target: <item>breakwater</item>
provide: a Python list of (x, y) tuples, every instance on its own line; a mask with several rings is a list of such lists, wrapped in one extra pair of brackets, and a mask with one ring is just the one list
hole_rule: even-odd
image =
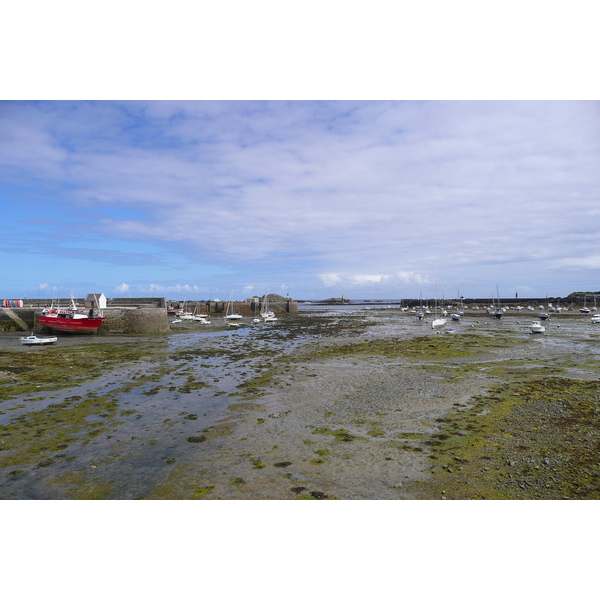
[[(176, 310), (184, 308), (192, 312), (206, 313), (212, 316), (225, 316), (228, 302), (222, 301), (187, 302), (179, 301), (167, 301), (161, 296), (160, 298), (121, 298), (107, 299), (105, 308), (101, 307), (105, 320), (99, 329), (97, 334), (130, 333), (136, 334), (169, 332), (170, 328), (170, 321)], [(8, 308), (0, 307), (0, 331), (32, 331), (36, 333), (47, 333), (47, 329), (38, 323), (38, 318), (45, 307), (55, 306), (68, 307), (71, 303), (71, 299), (27, 299), (19, 301), (20, 307), (15, 306)], [(258, 299), (243, 301), (233, 301), (230, 310), (249, 317), (263, 310), (263, 303)], [(268, 308), (277, 314), (298, 313), (298, 302), (288, 299), (274, 300), (270, 299)], [(87, 310), (91, 306), (83, 299), (75, 299), (77, 306)]]
[[(184, 309), (191, 312), (204, 313), (213, 316), (224, 316), (228, 309), (228, 301), (215, 300), (207, 301), (169, 302), (168, 311), (172, 313), (179, 309)], [(251, 316), (256, 314), (263, 310), (264, 304), (261, 299), (252, 299), (254, 300), (236, 301), (231, 302), (230, 312), (235, 312), (247, 316)], [(270, 298), (268, 308), (276, 314), (294, 314), (298, 312), (298, 302), (294, 300), (288, 299), (274, 300)]]
[[(97, 333), (102, 334), (119, 333), (158, 333), (170, 331), (168, 314), (165, 308), (146, 308), (116, 307), (103, 309), (105, 319)], [(38, 324), (38, 317), (42, 314), (42, 309), (26, 307), (28, 308), (0, 308), (0, 330), (31, 331), (35, 333), (47, 333), (47, 328)]]
[[(481, 307), (499, 303), (503, 306), (511, 307), (532, 305), (536, 307), (542, 305), (546, 306), (551, 305), (557, 307), (578, 309), (586, 305), (590, 308), (596, 304), (594, 298), (588, 295), (586, 300), (583, 295), (575, 297), (507, 297), (498, 299), (494, 297), (480, 298), (462, 298), (462, 304), (466, 307), (477, 306)], [(414, 308), (427, 305), (431, 306), (444, 304), (445, 306), (452, 305), (456, 306), (461, 303), (461, 299), (445, 298), (409, 298), (385, 300), (370, 299), (360, 299), (334, 298), (323, 300), (299, 300), (298, 304), (321, 305), (329, 306), (333, 305), (378, 306), (397, 306), (409, 308)]]

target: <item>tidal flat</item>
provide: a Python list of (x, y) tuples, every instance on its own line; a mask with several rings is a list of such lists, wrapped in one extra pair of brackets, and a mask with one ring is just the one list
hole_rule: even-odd
[(15, 333), (0, 334), (0, 499), (309, 499), (598, 499), (600, 495), (600, 327), (578, 313), (562, 313), (549, 319), (545, 335), (529, 334), (530, 316), (514, 313), (495, 320), (482, 313), (467, 313), (460, 323), (447, 322), (453, 333), (440, 333), (408, 313), (384, 309), (308, 310), (282, 317), (275, 323), (233, 329), (215, 321), (211, 326), (190, 325), (156, 336), (61, 336), (56, 346), (22, 348)]

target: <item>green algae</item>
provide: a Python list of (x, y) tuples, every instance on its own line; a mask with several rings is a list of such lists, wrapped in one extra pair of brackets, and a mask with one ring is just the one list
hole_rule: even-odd
[(429, 436), (425, 442), (430, 452), (432, 478), (413, 487), (416, 498), (499, 499), (596, 499), (600, 498), (600, 465), (597, 458), (600, 445), (600, 382), (555, 378), (534, 378), (526, 382), (516, 382), (496, 387), (486, 394), (474, 397), (470, 406), (438, 420), (442, 423), (439, 432)]
[(317, 449), (319, 450), (315, 450), (314, 453), (320, 456), (326, 456), (330, 454), (330, 450), (328, 449)]
[(465, 334), (458, 336), (422, 336), (409, 339), (397, 338), (374, 339), (364, 342), (341, 344), (304, 353), (300, 358), (304, 361), (326, 358), (343, 357), (357, 355), (388, 358), (431, 359), (462, 358), (485, 352), (505, 348), (519, 341), (519, 338), (508, 335), (499, 340), (481, 334)]
[(199, 499), (203, 498), (203, 497), (214, 489), (214, 486), (206, 486), (208, 487), (203, 487), (195, 489), (193, 493), (193, 498), (195, 499)]
[(314, 434), (318, 434), (333, 435), (336, 441), (345, 442), (350, 442), (360, 438), (356, 436), (351, 434), (346, 430), (344, 429), (332, 430), (327, 427), (322, 427), (316, 428), (313, 431)]
[(101, 482), (98, 477), (93, 477), (90, 481), (88, 472), (76, 471), (72, 471), (52, 478), (47, 482), (48, 488), (65, 488), (65, 498), (76, 500), (105, 500), (114, 497), (114, 492), (109, 482)]
[(34, 392), (57, 390), (73, 386), (98, 377), (111, 367), (131, 363), (151, 354), (152, 349), (134, 346), (133, 344), (88, 344), (81, 346), (58, 347), (45, 348), (43, 353), (0, 351), (0, 371), (11, 374), (12, 380), (0, 388), (0, 401), (19, 395)]
[(382, 429), (378, 423), (372, 423), (371, 425), (371, 429), (369, 429), (366, 434), (372, 437), (382, 437), (385, 435), (385, 431)]
[(0, 425), (0, 433), (3, 441), (0, 456), (0, 467), (13, 465), (30, 466), (39, 461), (39, 454), (49, 459), (52, 454), (76, 442), (87, 443), (89, 439), (108, 429), (108, 419), (106, 424), (90, 421), (89, 418), (103, 414), (114, 417), (117, 411), (117, 403), (112, 395), (97, 395), (91, 394), (84, 399), (75, 401), (67, 399), (63, 403), (51, 405), (44, 410), (22, 416), (15, 419), (8, 425)]

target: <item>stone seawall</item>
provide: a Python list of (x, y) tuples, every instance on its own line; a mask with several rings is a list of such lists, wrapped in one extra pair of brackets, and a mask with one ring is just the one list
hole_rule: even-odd
[[(170, 328), (168, 316), (166, 308), (135, 308), (122, 307), (104, 309), (103, 313), (106, 318), (98, 331), (98, 335), (117, 333), (155, 333), (168, 332)], [(41, 309), (35, 308), (0, 308), (0, 331), (34, 331), (34, 333), (45, 333), (48, 329), (39, 325), (37, 318), (41, 313)]]
[[(200, 313), (204, 313), (217, 316), (226, 314), (229, 302), (227, 301), (216, 301), (188, 302), (186, 308), (192, 312), (196, 311)], [(263, 308), (263, 303), (258, 301), (233, 301), (230, 308), (232, 312), (236, 312), (240, 314), (250, 316), (260, 312)], [(298, 301), (285, 299), (276, 301), (272, 299), (269, 303), (269, 309), (275, 313), (282, 315), (288, 313), (294, 314), (298, 313)], [(171, 305), (176, 308), (183, 308), (183, 303), (179, 302), (172, 302)]]
[(100, 329), (99, 333), (155, 333), (168, 332), (170, 328), (168, 316), (166, 308), (108, 308), (103, 311), (106, 318)]

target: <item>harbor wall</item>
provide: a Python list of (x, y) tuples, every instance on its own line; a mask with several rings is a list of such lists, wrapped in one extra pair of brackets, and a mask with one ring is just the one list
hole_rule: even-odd
[[(122, 307), (118, 308), (106, 308), (103, 312), (106, 318), (98, 330), (97, 335), (118, 333), (129, 334), (154, 333), (168, 332), (170, 328), (168, 314), (166, 308), (135, 308)], [(36, 333), (47, 333), (48, 329), (38, 323), (37, 317), (41, 315), (42, 309), (34, 308), (0, 308), (0, 331), (32, 331)]]
[[(117, 333), (153, 333), (168, 332), (170, 328), (170, 321), (176, 310), (183, 307), (184, 301), (168, 301), (163, 297), (157, 298), (107, 298), (107, 307), (103, 311), (105, 320), (97, 332), (99, 335)], [(39, 325), (37, 319), (44, 307), (56, 306), (67, 307), (71, 305), (71, 299), (36, 298), (38, 299), (23, 299), (23, 307), (5, 308), (0, 306), (0, 331), (33, 331), (37, 333), (48, 333), (47, 328)], [(193, 302), (187, 301), (185, 305), (187, 310), (206, 313), (212, 316), (222, 316), (226, 314), (228, 301), (217, 301)], [(269, 308), (277, 314), (298, 313), (298, 302), (290, 299), (279, 299), (269, 301)], [(259, 300), (251, 301), (236, 301), (232, 303), (232, 310), (246, 316), (254, 315), (264, 308)], [(85, 298), (74, 299), (78, 307), (85, 308)]]
[[(424, 298), (393, 300), (365, 300), (333, 299), (318, 301), (297, 301), (302, 304), (308, 303), (314, 305), (348, 305), (383, 306), (399, 306), (413, 308), (423, 305), (435, 306), (436, 298)], [(500, 298), (499, 303), (503, 306), (520, 306), (533, 305), (537, 308), (540, 304), (546, 306), (550, 303), (554, 306), (577, 309), (584, 306), (584, 296), (572, 298), (562, 298), (558, 297), (538, 298), (518, 297)], [(488, 298), (463, 298), (462, 302), (465, 307), (477, 306), (484, 307), (498, 302), (498, 298), (486, 297)], [(454, 298), (438, 298), (436, 303), (455, 306), (461, 302)], [(594, 304), (593, 297), (587, 296), (587, 306), (591, 308)]]
[[(107, 307), (163, 308), (167, 306), (165, 297), (149, 298), (138, 297), (140, 298), (107, 298)], [(23, 307), (38, 308), (50, 307), (52, 305), (68, 308), (71, 304), (71, 298), (54, 299), (50, 298), (37, 298), (35, 299), (22, 299)], [(78, 307), (85, 308), (85, 298), (76, 298), (75, 301)]]
[(101, 327), (101, 332), (106, 333), (157, 333), (166, 332), (170, 330), (168, 315), (166, 307), (162, 308), (107, 308), (103, 311), (106, 318)]
[[(227, 311), (228, 301), (216, 301), (189, 301), (185, 303), (185, 309), (192, 312), (205, 313), (211, 316), (224, 316)], [(247, 316), (251, 316), (261, 311), (263, 307), (263, 303), (259, 300), (254, 301), (232, 301), (231, 311)], [(298, 302), (290, 299), (285, 299), (281, 300), (269, 300), (269, 308), (276, 314), (293, 314), (298, 313)], [(184, 302), (170, 302), (168, 310), (173, 313), (175, 309), (183, 308)]]

